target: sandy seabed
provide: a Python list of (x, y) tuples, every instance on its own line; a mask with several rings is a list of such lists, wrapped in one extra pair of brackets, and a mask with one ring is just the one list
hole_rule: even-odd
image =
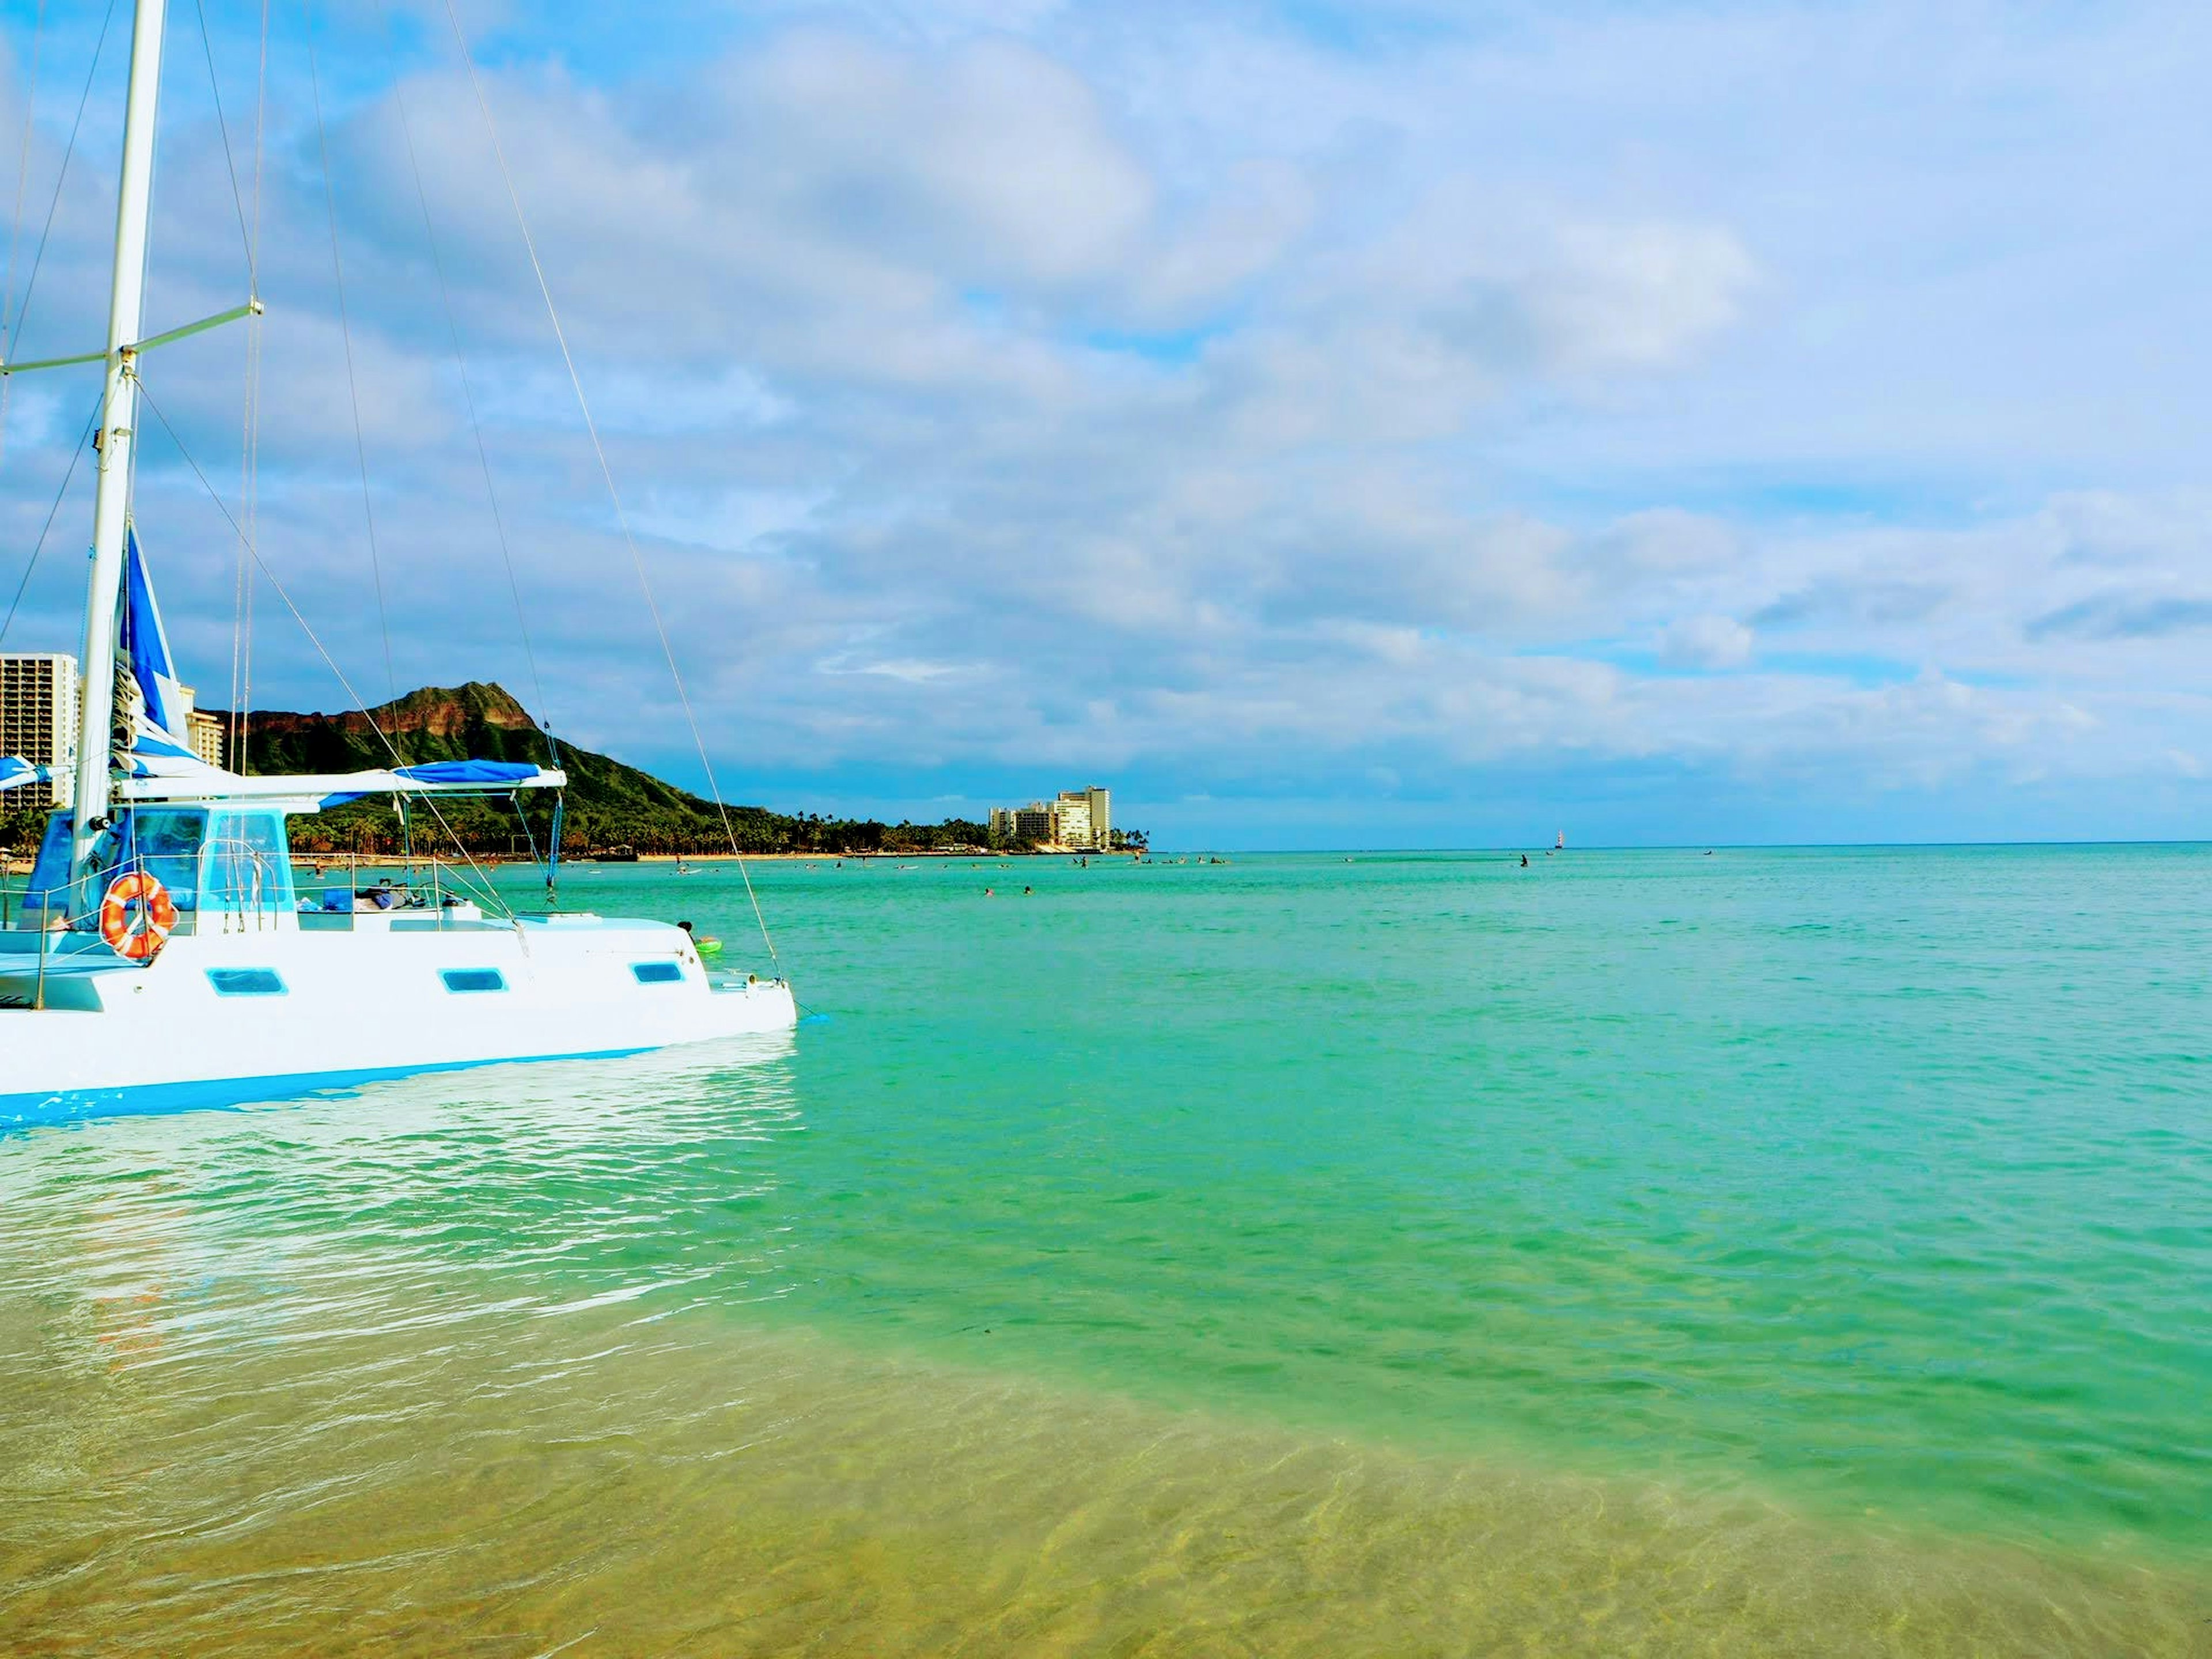
[(185, 1315), (115, 1298), (37, 1317), (18, 1304), (0, 1324), (0, 1644), (21, 1654), (2207, 1654), (2212, 1645), (2212, 1577), (1805, 1521), (1772, 1505), (1313, 1438), (978, 1372), (875, 1355), (708, 1310), (642, 1320), (617, 1305), (550, 1311), (432, 1306), (404, 1327), (200, 1346)]

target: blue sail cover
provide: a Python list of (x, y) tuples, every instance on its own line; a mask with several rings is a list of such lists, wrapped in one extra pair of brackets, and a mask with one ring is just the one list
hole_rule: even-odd
[(48, 769), (20, 757), (0, 757), (0, 792), (32, 783), (47, 781), (50, 776)]
[(133, 526), (126, 528), (127, 561), (119, 641), (144, 700), (145, 723), (185, 755), (192, 754), (185, 693), (178, 678), (141, 546)]
[(319, 806), (325, 809), (379, 793), (471, 793), (525, 787), (561, 787), (566, 784), (565, 774), (528, 763), (468, 759), (399, 766), (385, 774), (344, 775), (325, 781), (335, 784), (356, 784), (362, 787), (334, 789), (322, 795)]
[(493, 785), (518, 782), (539, 776), (542, 769), (535, 764), (468, 759), (403, 766), (393, 769), (396, 775), (419, 782), (451, 785), (472, 784)]

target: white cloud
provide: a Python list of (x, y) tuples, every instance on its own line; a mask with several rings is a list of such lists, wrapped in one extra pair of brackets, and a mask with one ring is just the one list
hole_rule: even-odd
[(1664, 666), (1719, 669), (1740, 667), (1751, 659), (1754, 637), (1752, 630), (1729, 616), (1704, 615), (1684, 618), (1669, 624), (1658, 636), (1657, 658)]
[(1724, 227), (1660, 223), (1568, 226), (1561, 230), (1555, 262), (1531, 279), (1530, 310), (1550, 349), (1564, 364), (1580, 369), (1663, 368), (1716, 335), (1736, 319), (1757, 269), (1736, 236)]
[(907, 54), (838, 35), (803, 33), (731, 65), (727, 107), (738, 141), (722, 152), (742, 167), (739, 146), (774, 145), (763, 193), (821, 225), (832, 237), (862, 232), (931, 262), (1019, 281), (1062, 283), (1092, 276), (1115, 260), (1144, 228), (1152, 204), (1152, 181), (1113, 138), (1091, 86), (1057, 61), (1011, 40), (986, 38), (939, 52)]

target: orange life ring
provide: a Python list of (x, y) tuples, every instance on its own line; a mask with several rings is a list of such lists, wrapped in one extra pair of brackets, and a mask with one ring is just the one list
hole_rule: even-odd
[[(121, 956), (134, 961), (149, 961), (160, 951), (178, 920), (178, 910), (161, 881), (149, 873), (138, 869), (118, 877), (108, 889), (100, 908), (100, 932), (104, 941)], [(139, 908), (135, 926), (131, 908), (134, 902)]]

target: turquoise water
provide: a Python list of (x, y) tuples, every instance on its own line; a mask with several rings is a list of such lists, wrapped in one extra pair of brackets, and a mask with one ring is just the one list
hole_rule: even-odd
[(774, 895), (811, 997), (837, 1012), (802, 1042), (801, 1092), (838, 1118), (791, 1168), (784, 1200), (806, 1218), (806, 1316), (876, 1335), (1425, 1442), (1525, 1446), (1609, 1468), (1629, 1463), (1697, 1480), (1759, 1480), (1817, 1501), (2072, 1542), (2117, 1535), (2192, 1548), (2212, 1543), (2212, 1043), (2203, 942), (2212, 857), (2203, 848), (1570, 854), (1522, 870), (1502, 857), (1266, 858), (1221, 866), (1038, 870), (1034, 896), (981, 901), (966, 871), (786, 875)]
[[(397, 1607), (442, 1585), (421, 1651), (473, 1619), (494, 1651), (592, 1629), (609, 1650), (775, 1650), (846, 1618), (829, 1650), (941, 1650), (988, 1626), (1008, 1650), (1115, 1650), (1164, 1631), (1182, 1650), (1451, 1650), (1476, 1632), (1559, 1650), (2200, 1650), (2212, 1608), (2212, 1106), (2201, 937), (2212, 849), (2085, 848), (1678, 852), (1243, 857), (1229, 865), (756, 866), (762, 897), (812, 1019), (764, 1054), (460, 1073), (243, 1112), (109, 1121), (0, 1139), (0, 1615), (131, 1645), (136, 1575), (170, 1588), (146, 1645), (238, 1616), (240, 1583), (276, 1632), (413, 1639)], [(750, 920), (732, 873), (578, 869), (563, 896), (605, 911), (691, 916), (744, 959)], [(647, 1578), (667, 1624), (611, 1635)]]

